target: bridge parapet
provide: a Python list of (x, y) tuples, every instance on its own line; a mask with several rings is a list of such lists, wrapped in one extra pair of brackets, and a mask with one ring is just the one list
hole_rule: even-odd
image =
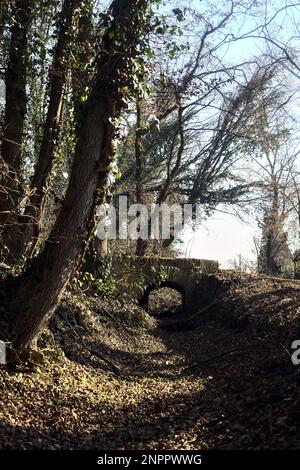
[(210, 260), (187, 258), (146, 257), (128, 256), (118, 256), (113, 258), (112, 263), (112, 275), (116, 285), (117, 292), (143, 304), (147, 303), (149, 293), (156, 288), (163, 287), (171, 287), (179, 291), (182, 295), (183, 301), (186, 306), (197, 301), (201, 293), (200, 292), (199, 284), (201, 279), (205, 275), (216, 273), (219, 268), (218, 261)]

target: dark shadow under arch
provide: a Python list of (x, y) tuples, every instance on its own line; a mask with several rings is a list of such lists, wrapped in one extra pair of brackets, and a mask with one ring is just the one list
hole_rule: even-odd
[(165, 287), (173, 289), (180, 293), (182, 298), (182, 303), (183, 307), (185, 306), (186, 302), (186, 297), (185, 288), (181, 285), (175, 282), (166, 280), (168, 281), (162, 281), (157, 285), (158, 284), (153, 284), (149, 286), (146, 287), (143, 294), (139, 300), (139, 305), (144, 308), (148, 307), (149, 297), (150, 293), (155, 290)]

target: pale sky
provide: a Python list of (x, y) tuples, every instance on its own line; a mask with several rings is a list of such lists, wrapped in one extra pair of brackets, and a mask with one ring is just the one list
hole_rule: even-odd
[(219, 261), (221, 268), (231, 268), (230, 260), (241, 254), (242, 257), (254, 261), (255, 259), (253, 237), (259, 234), (257, 227), (254, 223), (246, 223), (242, 222), (232, 215), (216, 213), (216, 214), (203, 223), (203, 225), (194, 232), (190, 229), (186, 229), (182, 237), (184, 243), (181, 247), (183, 256), (195, 258), (212, 259)]

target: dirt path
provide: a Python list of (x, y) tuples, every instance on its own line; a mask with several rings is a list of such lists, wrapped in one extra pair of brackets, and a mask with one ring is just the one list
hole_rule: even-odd
[(280, 285), (268, 280), (263, 284), (253, 280), (235, 286), (221, 302), (212, 306), (204, 315), (194, 318), (188, 329), (170, 330), (153, 322), (132, 326), (129, 320), (125, 329), (124, 317), (117, 317), (119, 307), (107, 302), (90, 304), (86, 307), (68, 298), (52, 326), (52, 333), (45, 334), (41, 344), (44, 348), (45, 361), (37, 371), (1, 372), (0, 448), (87, 449), (177, 449), (236, 448), (241, 449), (264, 448), (299, 448), (300, 406), (299, 386), (300, 382), (299, 368), (293, 366), (290, 357), (290, 343), (300, 335), (299, 288), (291, 285)]

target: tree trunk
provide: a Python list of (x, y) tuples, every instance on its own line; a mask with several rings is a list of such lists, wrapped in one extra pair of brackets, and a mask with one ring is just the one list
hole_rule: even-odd
[(0, 57), (1, 61), (0, 70), (0, 78), (3, 78), (3, 74), (4, 70), (2, 69), (5, 59), (5, 50), (6, 48), (4, 42), (4, 33), (8, 15), (8, 2), (4, 2), (6, 3), (0, 3)]
[(11, 29), (11, 37), (7, 71), (5, 79), (6, 91), (6, 100), (3, 133), (3, 140), (1, 150), (0, 177), (0, 225), (4, 224), (12, 213), (17, 210), (20, 194), (19, 178), (21, 159), (20, 160), (25, 115), (27, 102), (26, 91), (27, 51), (27, 39), (31, 16), (32, 0), (19, 0), (15, 2), (12, 14), (14, 20)]
[(85, 97), (88, 93), (91, 80), (91, 64), (93, 56), (92, 42), (93, 40), (93, 23), (92, 19), (93, 5), (93, 1), (87, 0), (82, 6), (80, 16), (78, 20), (78, 32), (74, 51), (75, 61), (74, 67), (72, 69), (72, 87), (74, 107), (75, 121), (77, 125), (80, 125), (80, 121), (82, 117), (82, 110)]
[(40, 150), (32, 181), (31, 190), (31, 195), (21, 220), (20, 231), (14, 237), (8, 236), (12, 242), (11, 251), (13, 251), (14, 256), (17, 260), (26, 253), (26, 249), (29, 243), (33, 242), (31, 249), (32, 254), (34, 252), (40, 233), (45, 199), (49, 177), (53, 164), (55, 153), (60, 131), (63, 108), (64, 93), (67, 79), (69, 56), (70, 52), (69, 47), (71, 40), (72, 28), (72, 21), (75, 10), (78, 6), (77, 0), (65, 0), (61, 12), (59, 33), (50, 74), (50, 84), (49, 103)]
[[(142, 112), (141, 105), (139, 101), (137, 101), (136, 108), (136, 118), (135, 141), (135, 181), (136, 185), (135, 189), (136, 203), (139, 204), (143, 204), (144, 202), (143, 174), (144, 170), (144, 165), (142, 151), (142, 141), (141, 143), (142, 135)], [(148, 241), (138, 237), (137, 241), (135, 254), (138, 256), (144, 256), (148, 245)]]
[(21, 351), (27, 348), (51, 316), (70, 278), (80, 261), (89, 237), (95, 227), (95, 206), (102, 202), (105, 192), (105, 187), (113, 154), (114, 119), (119, 117), (123, 105), (124, 89), (132, 86), (131, 75), (134, 71), (134, 58), (138, 53), (137, 44), (142, 31), (149, 21), (149, 16), (143, 14), (149, 0), (114, 0), (109, 13), (111, 19), (102, 39), (101, 54), (95, 79), (93, 89), (84, 107), (84, 118), (78, 132), (73, 165), (67, 193), (54, 227), (42, 253), (32, 263), (31, 267), (20, 279), (19, 285), (15, 289), (9, 307), (11, 315), (11, 338), (14, 349)]

